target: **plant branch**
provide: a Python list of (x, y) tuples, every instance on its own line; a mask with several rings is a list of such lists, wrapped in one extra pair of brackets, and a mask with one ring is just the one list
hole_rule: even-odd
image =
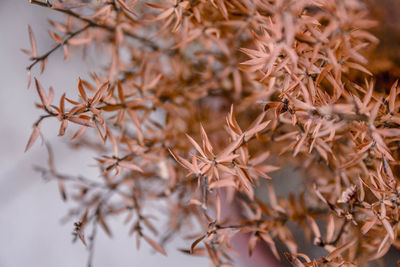
[[(62, 13), (69, 15), (87, 23), (91, 26), (89, 27), (94, 27), (101, 28), (110, 32), (115, 32), (116, 29), (117, 28), (109, 25), (101, 24), (93, 20), (83, 17), (79, 14), (73, 11), (56, 7), (50, 3), (48, 2), (44, 2), (36, 0), (28, 0), (30, 1), (30, 3), (43, 7), (49, 8)], [(138, 41), (139, 41), (148, 46), (153, 50), (156, 51), (161, 50), (159, 46), (154, 42), (144, 37), (140, 36), (137, 35), (131, 32), (124, 29), (122, 30), (125, 35), (130, 37)]]
[(44, 54), (40, 56), (31, 58), (33, 61), (26, 69), (29, 71), (38, 63), (42, 61), (47, 59), (51, 54), (59, 48), (66, 44), (69, 40), (83, 32), (92, 26), (92, 25), (89, 24), (84, 27), (78, 30), (67, 35), (67, 37), (61, 42), (54, 46), (54, 47)]

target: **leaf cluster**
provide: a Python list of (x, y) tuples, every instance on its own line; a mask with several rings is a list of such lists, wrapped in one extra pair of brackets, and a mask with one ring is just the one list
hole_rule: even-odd
[[(60, 122), (59, 136), (70, 134), (71, 147), (79, 149), (94, 149), (98, 155), (95, 159), (101, 177), (92, 178), (78, 177), (59, 173), (53, 163), (53, 156), (50, 152), (49, 168), (40, 168), (44, 176), (57, 180), (62, 196), (77, 203), (78, 207), (70, 212), (69, 217), (76, 219), (74, 233), (90, 250), (89, 265), (92, 259), (96, 230), (99, 226), (111, 237), (112, 231), (107, 222), (111, 216), (125, 215), (131, 234), (136, 234), (138, 247), (142, 239), (159, 252), (166, 255), (164, 245), (173, 236), (179, 233), (189, 235), (193, 245), (181, 250), (189, 254), (207, 256), (214, 266), (231, 266), (234, 235), (247, 233), (248, 249), (251, 255), (259, 242), (266, 243), (276, 258), (286, 257), (293, 266), (364, 266), (368, 262), (383, 257), (391, 247), (400, 248), (399, 231), (400, 185), (399, 181), (400, 107), (398, 82), (388, 88), (376, 90), (374, 76), (368, 68), (367, 52), (379, 41), (369, 31), (377, 23), (369, 18), (365, 3), (358, 0), (310, 0), (288, 1), (247, 0), (73, 1), (48, 1), (30, 0), (34, 4), (65, 14), (64, 21), (51, 21), (50, 35), (55, 42), (48, 51), (40, 55), (32, 29), (28, 29), (31, 49), (23, 51), (30, 56), (28, 87), (35, 65), (41, 63), (41, 72), (45, 71), (47, 59), (58, 49), (63, 49), (65, 59), (70, 56), (69, 50), (82, 49), (83, 53), (103, 51), (108, 63), (87, 81), (77, 77), (76, 95), (63, 94), (56, 104), (52, 87), (47, 92), (35, 77), (34, 82), (40, 101), (37, 106), (43, 113), (35, 123), (26, 150), (30, 148), (41, 134), (40, 125), (50, 117)], [(294, 188), (289, 196), (277, 196), (276, 186), (287, 186), (271, 180), (271, 174), (289, 163), (304, 173), (303, 188)], [(292, 222), (304, 231), (314, 245), (324, 248), (327, 254), (314, 258), (305, 254), (289, 226)], [(152, 224), (157, 214), (147, 212), (161, 205), (170, 220), (164, 234)], [(228, 212), (233, 207), (241, 207), (237, 213)], [(261, 186), (266, 188), (261, 195), (256, 193)], [(285, 252), (280, 251), (278, 244), (284, 244)], [(264, 194), (269, 201), (260, 201)], [(202, 231), (193, 232), (197, 225)], [(158, 236), (157, 242), (149, 235)]]

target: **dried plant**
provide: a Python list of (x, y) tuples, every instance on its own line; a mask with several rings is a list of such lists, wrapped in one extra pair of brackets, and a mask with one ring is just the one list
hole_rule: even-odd
[[(368, 17), (368, 7), (362, 0), (167, 0), (129, 1), (121, 0), (51, 1), (29, 0), (32, 4), (48, 8), (65, 15), (60, 21), (51, 21), (50, 35), (55, 42), (47, 52), (39, 53), (33, 32), (29, 27), (31, 49), (23, 51), (30, 56), (29, 81), (38, 64), (44, 72), (48, 58), (56, 51), (63, 49), (66, 59), (71, 49), (82, 48), (85, 54), (101, 55), (101, 69), (88, 80), (77, 78), (76, 94), (53, 101), (54, 89), (45, 90), (35, 77), (34, 85), (41, 101), (37, 106), (43, 113), (36, 122), (26, 149), (31, 147), (40, 134), (40, 127), (48, 118), (60, 121), (59, 136), (71, 133), (71, 146), (76, 149), (94, 149), (99, 154), (95, 159), (100, 172), (100, 178), (77, 177), (60, 173), (54, 165), (52, 152), (49, 146), (49, 167), (40, 169), (44, 176), (57, 181), (63, 198), (76, 202), (79, 206), (68, 214), (75, 219), (74, 236), (88, 246), (91, 262), (97, 227), (101, 227), (110, 237), (109, 217), (124, 214), (138, 245), (142, 239), (160, 253), (165, 254), (164, 246), (173, 235), (180, 234), (192, 239), (192, 246), (181, 250), (186, 253), (207, 256), (215, 267), (232, 265), (232, 238), (239, 233), (247, 233), (250, 255), (258, 243), (265, 242), (278, 259), (284, 254), (292, 266), (366, 266), (367, 262), (382, 258), (392, 246), (399, 249), (400, 185), (399, 181), (400, 107), (398, 82), (387, 88), (375, 88), (374, 74), (370, 72), (367, 59), (379, 40), (368, 31), (377, 24)], [(285, 186), (271, 180), (270, 173), (289, 163), (302, 171), (304, 188), (293, 188), (288, 196), (277, 196), (274, 186)], [(290, 222), (302, 230), (315, 246), (322, 247), (327, 253), (318, 257), (307, 256), (301, 249), (289, 226)], [(164, 205), (169, 219), (167, 231), (154, 228), (152, 220), (158, 216), (153, 211), (156, 205)], [(265, 186), (268, 201), (261, 201), (261, 195), (254, 192)], [(237, 212), (222, 212), (235, 206), (241, 209)]]

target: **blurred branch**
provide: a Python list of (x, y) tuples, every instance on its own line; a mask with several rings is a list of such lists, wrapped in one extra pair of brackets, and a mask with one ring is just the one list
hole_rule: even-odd
[[(28, 0), (31, 2), (30, 3), (43, 7), (49, 8), (54, 10), (71, 16), (88, 23), (90, 27), (94, 27), (101, 28), (110, 32), (115, 32), (116, 28), (112, 26), (101, 24), (93, 20), (83, 17), (79, 14), (73, 11), (65, 9), (62, 9), (54, 6), (49, 2), (48, 1), (44, 2), (36, 0)], [(148, 46), (153, 50), (156, 51), (160, 50), (160, 47), (154, 42), (144, 37), (139, 36), (131, 32), (124, 29), (122, 29), (122, 30), (125, 35), (130, 37), (138, 41), (139, 41)]]
[(41, 56), (35, 57), (32, 58), (33, 62), (27, 67), (28, 72), (29, 71), (38, 63), (42, 61), (47, 59), (51, 54), (59, 48), (66, 44), (67, 42), (75, 36), (78, 35), (86, 30), (90, 27), (93, 26), (89, 24), (87, 25), (79, 30), (78, 30), (67, 35), (67, 37), (61, 42), (56, 45), (51, 49), (47, 52)]

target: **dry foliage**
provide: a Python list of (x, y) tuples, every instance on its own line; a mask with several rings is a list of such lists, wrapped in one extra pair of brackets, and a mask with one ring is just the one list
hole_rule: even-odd
[[(45, 90), (36, 78), (34, 84), (41, 102), (36, 105), (44, 114), (36, 121), (26, 149), (30, 148), (39, 137), (41, 123), (50, 118), (60, 121), (59, 136), (71, 134), (71, 146), (77, 149), (93, 149), (99, 153), (96, 159), (101, 178), (76, 177), (59, 173), (54, 165), (50, 148), (49, 168), (40, 169), (47, 178), (56, 178), (63, 198), (80, 204), (70, 214), (70, 218), (79, 218), (73, 234), (90, 249), (90, 266), (97, 227), (101, 228), (111, 236), (112, 232), (107, 222), (111, 216), (124, 214), (138, 243), (143, 240), (165, 256), (164, 244), (175, 234), (189, 235), (193, 242), (191, 248), (181, 249), (186, 253), (208, 256), (213, 266), (231, 266), (231, 240), (237, 233), (248, 233), (250, 255), (258, 242), (265, 242), (278, 259), (283, 255), (275, 243), (286, 245), (285, 256), (293, 266), (362, 266), (385, 255), (391, 247), (400, 248), (399, 231), (400, 186), (399, 179), (400, 109), (399, 90), (397, 82), (389, 88), (374, 88), (374, 74), (369, 71), (366, 55), (378, 41), (368, 30), (377, 24), (368, 17), (368, 8), (362, 0), (162, 0), (156, 1), (122, 0), (50, 1), (29, 0), (33, 4), (62, 13), (66, 16), (58, 21), (50, 21), (54, 43), (47, 52), (39, 53), (31, 27), (29, 33), (31, 49), (23, 51), (30, 56), (29, 78), (38, 64), (44, 72), (48, 57), (62, 48), (66, 59), (74, 47), (100, 54), (107, 63), (89, 80), (77, 79), (76, 94), (53, 100), (53, 89)], [(304, 190), (293, 188), (293, 193), (285, 197), (276, 195), (269, 173), (278, 170), (286, 161), (297, 166), (305, 173)], [(316, 259), (305, 255), (294, 238), (288, 222), (296, 224), (313, 240), (313, 244), (324, 248), (327, 253)], [(152, 221), (156, 217), (147, 210), (158, 205), (168, 206), (164, 210), (169, 217), (168, 230), (155, 229)], [(254, 189), (267, 184), (268, 203), (261, 202)], [(222, 211), (235, 205), (240, 207), (239, 215), (234, 216)], [(200, 233), (190, 232), (197, 224), (204, 230)]]

